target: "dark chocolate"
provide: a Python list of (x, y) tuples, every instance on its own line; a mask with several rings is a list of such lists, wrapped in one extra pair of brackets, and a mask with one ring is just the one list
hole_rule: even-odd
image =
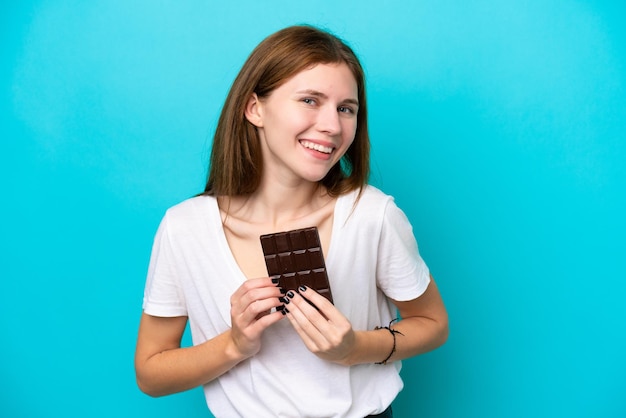
[(311, 227), (301, 229), (262, 235), (260, 239), (269, 276), (278, 278), (278, 286), (285, 290), (297, 290), (299, 286), (303, 285), (313, 289), (333, 303), (333, 300), (317, 228)]

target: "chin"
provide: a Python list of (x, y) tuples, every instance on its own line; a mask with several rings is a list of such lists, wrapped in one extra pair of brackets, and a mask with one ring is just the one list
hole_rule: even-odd
[(327, 171), (323, 173), (304, 173), (302, 176), (303, 179), (310, 182), (314, 183), (318, 183), (322, 181), (326, 176), (329, 172)]
[(329, 173), (335, 165), (325, 164), (314, 164), (316, 165), (301, 166), (299, 171), (296, 171), (300, 176), (303, 179), (310, 182), (317, 183), (321, 182)]

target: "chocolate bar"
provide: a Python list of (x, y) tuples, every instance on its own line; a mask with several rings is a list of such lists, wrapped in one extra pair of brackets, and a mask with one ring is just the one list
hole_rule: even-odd
[(261, 235), (260, 238), (269, 277), (278, 277), (279, 282), (278, 286), (285, 290), (297, 290), (299, 286), (303, 285), (313, 289), (333, 303), (331, 291), (318, 232), (317, 227), (311, 227), (283, 232)]

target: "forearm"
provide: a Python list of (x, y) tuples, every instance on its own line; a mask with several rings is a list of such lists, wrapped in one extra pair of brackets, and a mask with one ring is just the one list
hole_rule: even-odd
[(389, 327), (394, 333), (384, 328), (375, 330), (357, 332), (355, 336), (355, 344), (353, 350), (346, 360), (346, 364), (375, 363), (385, 361), (389, 362), (404, 359), (430, 351), (440, 346), (448, 339), (448, 315), (433, 277), (424, 293), (418, 298), (407, 301), (393, 301), (399, 312), (401, 320), (390, 324), (379, 324), (380, 327)]
[(200, 345), (182, 348), (174, 348), (159, 352), (143, 360), (136, 358), (137, 383), (142, 391), (152, 396), (162, 396), (187, 390), (209, 382), (226, 372), (246, 358), (236, 348), (232, 341), (230, 330)]
[[(393, 361), (405, 359), (431, 351), (443, 345), (447, 339), (448, 335), (448, 327), (447, 318), (444, 320), (439, 320), (421, 317), (409, 317), (391, 325), (390, 328), (399, 332), (395, 334), (396, 340), (396, 345), (395, 350), (388, 361)], [(387, 340), (392, 339), (392, 335), (388, 330), (384, 329), (387, 333)]]
[[(384, 328), (365, 331), (356, 331), (354, 348), (350, 354), (342, 363), (348, 365), (368, 363), (380, 363), (392, 354), (387, 362), (401, 360), (431, 351), (440, 346), (446, 341), (448, 333), (447, 321), (440, 321), (428, 318), (411, 317), (392, 324), (390, 328), (396, 332), (394, 336), (389, 330)], [(384, 327), (390, 324), (380, 324)]]

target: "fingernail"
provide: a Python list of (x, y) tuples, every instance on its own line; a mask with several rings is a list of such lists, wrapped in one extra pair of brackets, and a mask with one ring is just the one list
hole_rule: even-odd
[(298, 286), (300, 287), (298, 288), (300, 292), (304, 292), (308, 289), (303, 285), (300, 285), (302, 286)]
[(288, 310), (286, 307), (281, 311), (283, 315), (285, 315), (290, 312)]
[(271, 280), (273, 284), (277, 284), (279, 283), (279, 279), (278, 276), (273, 276), (271, 279)]
[(286, 298), (284, 297), (280, 297), (278, 298), (280, 302), (284, 304), (285, 302), (286, 304)]
[(290, 298), (293, 298), (295, 296), (294, 292), (290, 290), (290, 291), (287, 292), (287, 296)]

